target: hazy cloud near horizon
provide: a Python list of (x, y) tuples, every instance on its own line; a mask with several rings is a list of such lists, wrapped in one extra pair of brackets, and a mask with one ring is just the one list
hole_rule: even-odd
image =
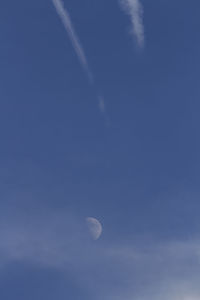
[[(91, 294), (94, 294), (94, 299), (117, 300), (127, 299), (146, 300), (154, 300), (160, 299), (161, 295), (163, 300), (178, 300), (179, 298), (187, 300), (192, 299), (200, 295), (200, 290), (198, 286), (200, 254), (200, 241), (196, 238), (186, 241), (171, 241), (161, 243), (155, 240), (150, 241), (149, 245), (133, 241), (125, 241), (120, 244), (116, 241), (101, 239), (96, 242), (90, 240), (85, 221), (71, 213), (66, 214), (62, 213), (58, 213), (47, 216), (32, 216), (27, 223), (27, 216), (20, 216), (13, 218), (1, 218), (0, 227), (0, 251), (1, 255), (0, 264), (5, 266), (13, 262), (33, 263), (37, 266), (49, 267), (63, 272), (71, 270), (75, 272), (77, 281), (82, 283)], [(95, 294), (95, 289), (99, 289), (99, 294)], [(102, 278), (101, 282), (97, 279)]]

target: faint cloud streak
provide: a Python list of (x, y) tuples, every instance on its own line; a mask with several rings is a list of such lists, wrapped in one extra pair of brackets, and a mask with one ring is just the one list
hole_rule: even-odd
[(110, 125), (110, 120), (108, 115), (107, 112), (105, 104), (105, 101), (103, 97), (102, 96), (98, 96), (98, 100), (99, 108), (100, 111), (104, 117), (105, 123), (105, 124), (108, 128)]

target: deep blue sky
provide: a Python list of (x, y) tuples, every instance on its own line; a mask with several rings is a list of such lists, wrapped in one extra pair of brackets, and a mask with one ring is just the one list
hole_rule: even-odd
[[(130, 18), (121, 8), (117, 0), (69, 0), (64, 2), (82, 46), (95, 79), (95, 86), (91, 86), (73, 48), (66, 31), (51, 1), (44, 0), (22, 1), (3, 1), (0, 5), (0, 172), (0, 203), (1, 229), (0, 251), (2, 255), (0, 274), (0, 298), (5, 300), (18, 299), (97, 300), (101, 299), (108, 300), (149, 300), (149, 290), (154, 300), (161, 299), (155, 283), (161, 275), (163, 284), (168, 287), (164, 300), (175, 300), (180, 298), (184, 300), (196, 300), (200, 295), (199, 290), (191, 294), (200, 275), (192, 266), (200, 228), (199, 214), (200, 148), (199, 130), (200, 126), (200, 88), (199, 81), (200, 73), (199, 0), (186, 1), (168, 0), (141, 1), (144, 11), (143, 21), (145, 36), (144, 48), (138, 47), (136, 38), (130, 33), (131, 25)], [(100, 220), (103, 226), (103, 234), (96, 243), (88, 239), (84, 221), (87, 216), (93, 216)], [(110, 121), (108, 127), (98, 107), (97, 95), (100, 91), (105, 100), (106, 113)], [(130, 255), (136, 248), (149, 255), (129, 264)], [(167, 254), (170, 247), (185, 254), (184, 263)], [(69, 263), (63, 253), (63, 247), (70, 248)], [(184, 292), (181, 283), (184, 279), (190, 287)], [(163, 258), (161, 267), (153, 251)], [(146, 275), (146, 270), (156, 272), (151, 278)], [(170, 256), (169, 272), (164, 271)], [(45, 253), (43, 247), (50, 249), (51, 255)], [(55, 256), (61, 259), (61, 266)]]

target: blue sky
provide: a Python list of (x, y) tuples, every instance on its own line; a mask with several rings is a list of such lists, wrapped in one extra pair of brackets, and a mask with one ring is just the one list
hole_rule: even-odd
[[(63, 0), (27, 1), (23, 0), (19, 2), (1, 2), (0, 7), (0, 142), (0, 295), (2, 299), (95, 300), (196, 300), (200, 298), (199, 279), (200, 246), (199, 197), (200, 161), (199, 120), (200, 98), (199, 78), (200, 72), (199, 1), (135, 0)], [(86, 222), (87, 217), (97, 218), (102, 223), (103, 233), (97, 241), (91, 239)]]

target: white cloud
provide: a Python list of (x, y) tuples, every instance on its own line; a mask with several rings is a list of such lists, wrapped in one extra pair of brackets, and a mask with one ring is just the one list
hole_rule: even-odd
[(93, 77), (91, 72), (87, 61), (86, 56), (83, 49), (78, 37), (72, 24), (70, 16), (67, 10), (64, 6), (64, 2), (63, 4), (62, 0), (52, 0), (53, 3), (60, 18), (61, 19), (66, 30), (72, 43), (74, 49), (78, 57), (81, 64), (87, 75), (90, 82), (94, 81), (93, 80)]
[(144, 34), (143, 15), (143, 8), (141, 3), (140, 0), (119, 0), (122, 8), (126, 13), (127, 14), (130, 16), (132, 25), (132, 29), (131, 31), (134, 36), (136, 39), (139, 46), (142, 47), (144, 46)]

